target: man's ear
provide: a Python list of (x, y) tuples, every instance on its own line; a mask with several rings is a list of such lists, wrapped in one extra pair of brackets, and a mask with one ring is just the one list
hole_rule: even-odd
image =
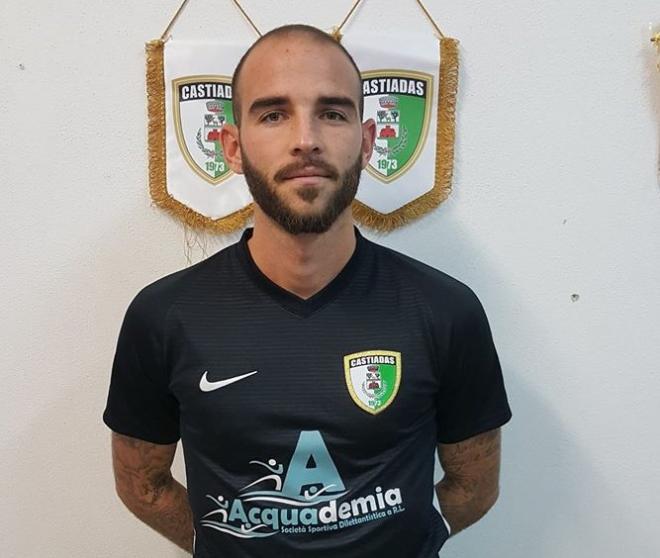
[(370, 118), (362, 124), (362, 142), (361, 146), (362, 158), (362, 169), (366, 168), (371, 158), (375, 144), (376, 134), (376, 125), (374, 120)]
[(243, 174), (241, 152), (239, 138), (239, 131), (236, 125), (230, 124), (224, 124), (221, 130), (220, 136), (225, 160), (233, 172), (237, 174)]

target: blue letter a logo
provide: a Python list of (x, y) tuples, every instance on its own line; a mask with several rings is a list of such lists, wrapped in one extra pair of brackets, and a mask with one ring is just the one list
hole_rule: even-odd
[(299, 436), (298, 442), (290, 463), (282, 489), (282, 493), (294, 499), (303, 499), (316, 502), (332, 499), (345, 493), (345, 487), (319, 431), (302, 431)]

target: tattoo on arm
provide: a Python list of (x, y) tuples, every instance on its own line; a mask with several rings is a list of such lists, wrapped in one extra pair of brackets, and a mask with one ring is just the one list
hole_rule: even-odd
[(174, 456), (176, 445), (168, 446), (161, 446), (119, 434), (113, 433), (113, 459), (115, 480), (119, 491), (132, 495), (149, 504), (153, 504), (157, 502), (164, 489), (172, 479), (170, 469)]
[(469, 526), (481, 518), (492, 506), (498, 497), (501, 447), (501, 433), (499, 428), (454, 444), (439, 444), (439, 458), (446, 476), (436, 486), (437, 494), (442, 512), (452, 528), (452, 535)]
[(112, 433), (112, 455), (117, 493), (129, 509), (140, 519), (186, 551), (192, 552), (193, 540), (193, 520), (186, 489), (172, 477), (170, 469), (176, 449), (176, 444), (166, 445), (154, 444), (119, 434)]

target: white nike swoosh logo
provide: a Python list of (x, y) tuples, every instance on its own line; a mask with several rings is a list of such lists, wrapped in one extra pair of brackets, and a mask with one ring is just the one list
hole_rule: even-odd
[(200, 381), (199, 388), (204, 392), (210, 392), (215, 390), (226, 386), (230, 384), (248, 377), (259, 372), (256, 370), (249, 373), (218, 381), (212, 382), (208, 381), (207, 377), (208, 371), (205, 371)]

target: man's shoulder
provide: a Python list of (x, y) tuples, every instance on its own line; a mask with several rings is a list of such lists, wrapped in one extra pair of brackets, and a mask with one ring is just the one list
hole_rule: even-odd
[(440, 305), (447, 310), (464, 311), (481, 305), (475, 293), (467, 284), (445, 272), (408, 255), (388, 247), (372, 242), (373, 247), (379, 261), (381, 270), (396, 276), (400, 285), (410, 287), (416, 290), (423, 299), (433, 306)]
[(232, 244), (197, 263), (170, 273), (155, 280), (140, 289), (131, 301), (130, 308), (146, 316), (157, 318), (164, 318), (174, 304), (182, 300), (189, 302), (196, 302), (205, 303), (207, 293), (205, 287), (220, 276), (219, 270), (223, 269), (223, 263), (229, 256), (231, 251), (235, 245)]

